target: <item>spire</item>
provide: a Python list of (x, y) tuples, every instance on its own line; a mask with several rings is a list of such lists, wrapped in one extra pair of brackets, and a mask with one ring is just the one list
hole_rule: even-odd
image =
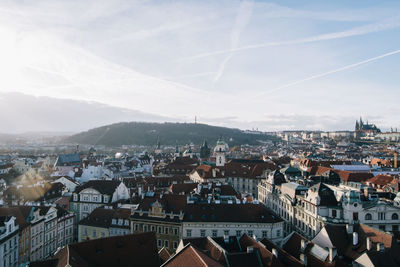
[(206, 140), (204, 138), (202, 146), (204, 148), (208, 148), (208, 145)]
[(160, 149), (160, 145), (161, 147), (160, 142), (159, 135), (157, 138), (157, 143), (156, 148), (159, 149)]

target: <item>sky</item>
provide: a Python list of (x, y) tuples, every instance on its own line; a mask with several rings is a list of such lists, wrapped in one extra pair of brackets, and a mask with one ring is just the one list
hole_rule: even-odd
[[(353, 130), (356, 119), (361, 116), (384, 130), (400, 126), (399, 107), (396, 95), (400, 90), (400, 1), (367, 0), (363, 1), (282, 1), (190, 0), (174, 1), (78, 0), (64, 1), (42, 0), (1, 0), (0, 5), (0, 94), (13, 93), (21, 93), (25, 96), (68, 101), (77, 101), (81, 104), (93, 103), (113, 109), (132, 110), (171, 121), (192, 122), (196, 115), (198, 122), (247, 129), (256, 129), (268, 131), (300, 129), (319, 130)], [(27, 111), (22, 106), (12, 111), (15, 117), (23, 117)], [(49, 105), (47, 112), (41, 107), (40, 116), (55, 115)], [(134, 119), (136, 115), (120, 117), (116, 115), (115, 121)], [(63, 131), (85, 130), (83, 125), (75, 129), (72, 124)], [(87, 119), (104, 115), (91, 112)], [(32, 127), (19, 125), (16, 132)], [(7, 131), (12, 132), (15, 125), (11, 125)]]

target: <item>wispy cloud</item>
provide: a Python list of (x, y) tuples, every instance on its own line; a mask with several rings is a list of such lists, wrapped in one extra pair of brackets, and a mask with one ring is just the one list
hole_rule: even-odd
[[(398, 48), (393, 46), (399, 42), (399, 18), (397, 12), (400, 3), (386, 1), (367, 5), (360, 3), (350, 5), (337, 1), (328, 4), (324, 1), (314, 1), (315, 5), (300, 5), (287, 2), (279, 5), (263, 1), (214, 0), (194, 1), (132, 1), (118, 0), (54, 1), (50, 0), (24, 1), (3, 0), (0, 4), (0, 71), (1, 75), (0, 92), (14, 91), (39, 96), (95, 101), (118, 107), (127, 108), (177, 118), (193, 118), (196, 114), (199, 118), (216, 117), (228, 126), (236, 125), (257, 127), (256, 123), (263, 121), (262, 113), (272, 110), (282, 110), (286, 113), (312, 114), (320, 110), (322, 105), (317, 99), (328, 96), (337, 101), (342, 96), (329, 94), (337, 87), (348, 89), (350, 96), (345, 99), (346, 105), (342, 111), (332, 107), (325, 113), (358, 115), (361, 109), (367, 116), (369, 103), (374, 103), (377, 107), (372, 113), (386, 114), (389, 106), (393, 109), (390, 113), (395, 114), (399, 109), (394, 99), (386, 97), (396, 90), (399, 81), (395, 71), (400, 67), (396, 61), (385, 60), (386, 65), (370, 64), (374, 75), (357, 79), (351, 76), (326, 84), (325, 79), (318, 78), (356, 67), (352, 62), (363, 64), (374, 61), (358, 62), (362, 58), (367, 58), (375, 51), (391, 51)], [(273, 101), (267, 97), (249, 98), (272, 88), (283, 92), (273, 94)], [(285, 88), (306, 82), (308, 90), (300, 92), (294, 90), (287, 93)], [(385, 91), (377, 97), (373, 92), (379, 89)], [(294, 121), (288, 121), (284, 125), (294, 125)], [(366, 93), (366, 84), (372, 88)], [(300, 105), (298, 98), (305, 96)], [(363, 35), (363, 38), (348, 38)]]
[(277, 91), (299, 84), (316, 79), (333, 74), (357, 67), (377, 60), (394, 55), (398, 54), (400, 53), (400, 49), (399, 49), (377, 56), (355, 63), (329, 71), (314, 75), (280, 86), (256, 95), (255, 98), (270, 94)]
[(345, 38), (362, 35), (388, 30), (400, 27), (400, 16), (396, 16), (381, 21), (354, 28), (349, 30), (318, 35), (313, 36), (294, 40), (262, 43), (233, 48), (226, 50), (221, 50), (210, 52), (203, 53), (196, 55), (180, 59), (180, 61), (194, 60), (197, 59), (224, 54), (231, 54), (237, 52), (268, 47), (274, 46), (278, 46), (295, 45), (323, 41)]
[[(238, 14), (236, 15), (234, 26), (231, 33), (231, 50), (236, 49), (239, 43), (241, 33), (249, 22), (251, 18), (253, 7), (253, 0), (244, 0), (240, 5)], [(216, 84), (223, 74), (226, 65), (232, 57), (233, 53), (232, 52), (226, 57), (225, 57), (219, 66), (217, 73), (212, 81)]]

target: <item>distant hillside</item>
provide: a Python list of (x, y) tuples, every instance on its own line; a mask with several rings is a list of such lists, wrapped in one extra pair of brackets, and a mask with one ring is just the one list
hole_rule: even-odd
[(190, 143), (201, 144), (205, 138), (209, 144), (213, 145), (221, 135), (230, 145), (243, 144), (257, 144), (259, 140), (265, 141), (275, 138), (267, 135), (257, 135), (245, 133), (238, 129), (227, 128), (223, 127), (212, 126), (204, 124), (182, 123), (154, 123), (132, 122), (126, 123), (118, 123), (93, 129), (88, 131), (73, 135), (65, 139), (66, 142), (84, 144), (91, 144), (111, 146), (132, 145), (155, 145), (159, 137), (161, 145), (173, 145), (177, 144), (181, 145)]

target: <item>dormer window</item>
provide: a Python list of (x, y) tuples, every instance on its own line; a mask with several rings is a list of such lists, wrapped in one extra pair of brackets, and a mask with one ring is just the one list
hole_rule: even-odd
[(117, 223), (116, 219), (112, 219), (112, 224), (117, 224)]
[(125, 226), (129, 226), (129, 220), (125, 220)]

